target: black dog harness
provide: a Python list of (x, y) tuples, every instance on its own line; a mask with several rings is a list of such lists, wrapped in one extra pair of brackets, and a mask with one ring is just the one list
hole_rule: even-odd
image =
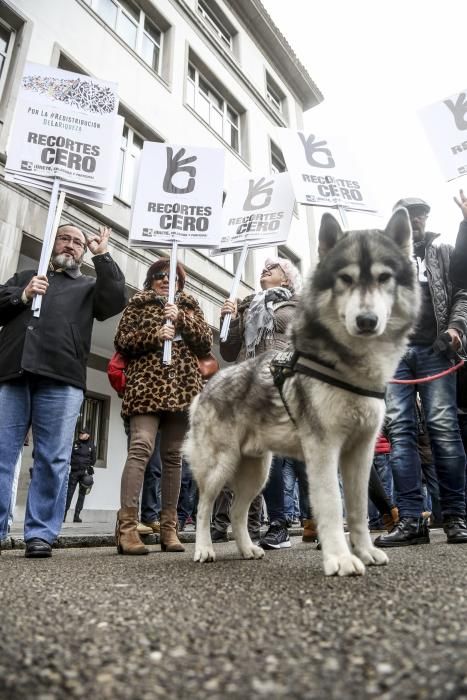
[(351, 384), (343, 380), (341, 374), (335, 370), (333, 365), (326, 363), (310, 354), (306, 354), (296, 351), (281, 351), (276, 354), (271, 361), (270, 368), (274, 383), (278, 390), (287, 413), (295, 426), (296, 424), (286, 400), (283, 392), (283, 388), (285, 381), (296, 373), (304, 374), (341, 389), (363, 396), (380, 399), (384, 399), (385, 395), (385, 391), (374, 391)]

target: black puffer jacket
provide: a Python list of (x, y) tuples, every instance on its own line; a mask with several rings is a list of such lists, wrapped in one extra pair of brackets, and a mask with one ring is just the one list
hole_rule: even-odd
[(467, 221), (462, 221), (460, 225), (453, 253), (452, 253), (450, 269), (450, 277), (453, 284), (454, 285), (461, 288), (467, 288)]
[[(81, 440), (79, 439), (74, 442), (70, 459), (71, 471), (84, 474), (91, 468), (94, 466), (96, 459), (96, 448), (91, 439), (90, 438), (86, 440)], [(90, 469), (90, 473), (92, 473), (93, 469)]]
[(84, 389), (86, 381), (86, 366), (91, 344), (91, 336), (94, 318), (102, 321), (122, 311), (126, 303), (125, 280), (122, 272), (109, 253), (93, 256), (96, 278), (81, 274), (78, 270), (52, 271), (47, 272), (49, 287), (43, 298), (40, 318), (33, 317), (30, 303), (26, 305), (21, 301), (22, 292), (36, 272), (32, 270), (17, 273), (0, 288), (0, 344), (0, 382), (19, 378), (26, 372), (51, 378)]
[(467, 333), (467, 290), (452, 286), (450, 274), (450, 265), (453, 252), (453, 247), (447, 244), (434, 245), (433, 242), (440, 234), (427, 233), (425, 259), (429, 289), (433, 303), (434, 311), (437, 324), (437, 336), (452, 327), (457, 330), (465, 337)]

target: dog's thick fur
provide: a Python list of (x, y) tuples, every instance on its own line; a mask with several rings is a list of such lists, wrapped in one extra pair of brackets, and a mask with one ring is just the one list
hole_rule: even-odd
[[(230, 515), (238, 550), (246, 558), (261, 558), (265, 551), (252, 543), (247, 530), (247, 514), (250, 503), (263, 488), (267, 480), (271, 454), (275, 453), (306, 461), (310, 487), (310, 496), (322, 546), (325, 575), (364, 574), (365, 566), (387, 564), (387, 554), (373, 546), (367, 526), (368, 481), (376, 437), (384, 416), (384, 400), (355, 394), (303, 374), (295, 374), (284, 383), (284, 396), (297, 425), (291, 421), (272, 378), (269, 365), (275, 353), (269, 352), (225, 369), (213, 377), (191, 407), (191, 425), (185, 445), (185, 452), (199, 487), (195, 560), (203, 562), (215, 559), (210, 532), (210, 518), (214, 501), (226, 482), (235, 493)], [(418, 286), (412, 255), (411, 229), (407, 211), (399, 208), (392, 216), (384, 232), (379, 230), (343, 232), (330, 213), (323, 216), (319, 237), (320, 261), (304, 289), (291, 330), (291, 348), (332, 363), (347, 383), (369, 390), (382, 390), (391, 378), (405, 349), (408, 335), (417, 315), (419, 304)], [(344, 535), (342, 509), (338, 481), (338, 468), (342, 475), (350, 538), (350, 551)]]

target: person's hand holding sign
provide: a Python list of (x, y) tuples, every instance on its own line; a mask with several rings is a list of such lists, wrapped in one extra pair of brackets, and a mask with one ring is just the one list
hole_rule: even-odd
[(164, 308), (164, 315), (166, 319), (171, 321), (174, 323), (177, 321), (179, 313), (178, 307), (175, 304), (167, 303)]
[(237, 314), (237, 301), (234, 301), (226, 300), (221, 308), (221, 318), (228, 314), (231, 314), (232, 319), (236, 318)]
[(461, 210), (463, 215), (463, 219), (467, 221), (467, 198), (464, 194), (463, 190), (461, 189), (460, 188), (459, 195), (459, 199), (456, 197), (453, 198), (454, 200)]
[(108, 249), (108, 242), (112, 228), (104, 226), (100, 226), (98, 234), (90, 234), (86, 235), (87, 246), (93, 255), (98, 255), (106, 253)]
[(167, 340), (173, 340), (175, 333), (175, 327), (171, 324), (164, 324), (157, 334), (160, 341), (162, 343)]
[(24, 290), (24, 294), (29, 302), (32, 299), (36, 294), (41, 296), (46, 293), (49, 285), (46, 275), (36, 275), (31, 279), (27, 285)]

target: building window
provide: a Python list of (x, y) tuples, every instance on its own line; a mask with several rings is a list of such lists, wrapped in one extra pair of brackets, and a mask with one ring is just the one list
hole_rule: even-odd
[(209, 6), (205, 0), (198, 0), (197, 10), (202, 17), (209, 29), (220, 41), (224, 47), (231, 51), (233, 46), (232, 41), (232, 34), (220, 17), (215, 11), (212, 6)]
[(118, 197), (128, 203), (131, 203), (134, 190), (137, 167), (143, 146), (144, 139), (127, 124), (125, 123), (122, 134), (116, 180), (114, 193)]
[(124, 42), (140, 55), (147, 64), (157, 73), (161, 73), (161, 57), (163, 33), (145, 14), (142, 10), (129, 0), (87, 0), (96, 13), (122, 38)]
[(277, 111), (282, 114), (283, 114), (285, 96), (283, 93), (268, 73), (266, 75), (266, 97), (268, 101), (273, 107)]
[(202, 119), (210, 125), (227, 144), (240, 154), (240, 116), (200, 73), (191, 62), (188, 67), (187, 86), (187, 103), (200, 115)]
[(105, 466), (107, 438), (107, 429), (109, 413), (109, 399), (96, 396), (91, 394), (87, 394), (84, 399), (81, 408), (75, 431), (75, 439), (77, 439), (79, 430), (82, 426), (87, 426), (90, 430), (91, 439), (96, 446), (96, 463), (101, 462), (98, 466)]
[(2, 95), (6, 80), (14, 46), (16, 33), (5, 22), (0, 19), (0, 96)]
[(285, 161), (281, 151), (275, 144), (271, 142), (271, 173), (274, 174), (285, 172), (287, 168), (286, 167)]

